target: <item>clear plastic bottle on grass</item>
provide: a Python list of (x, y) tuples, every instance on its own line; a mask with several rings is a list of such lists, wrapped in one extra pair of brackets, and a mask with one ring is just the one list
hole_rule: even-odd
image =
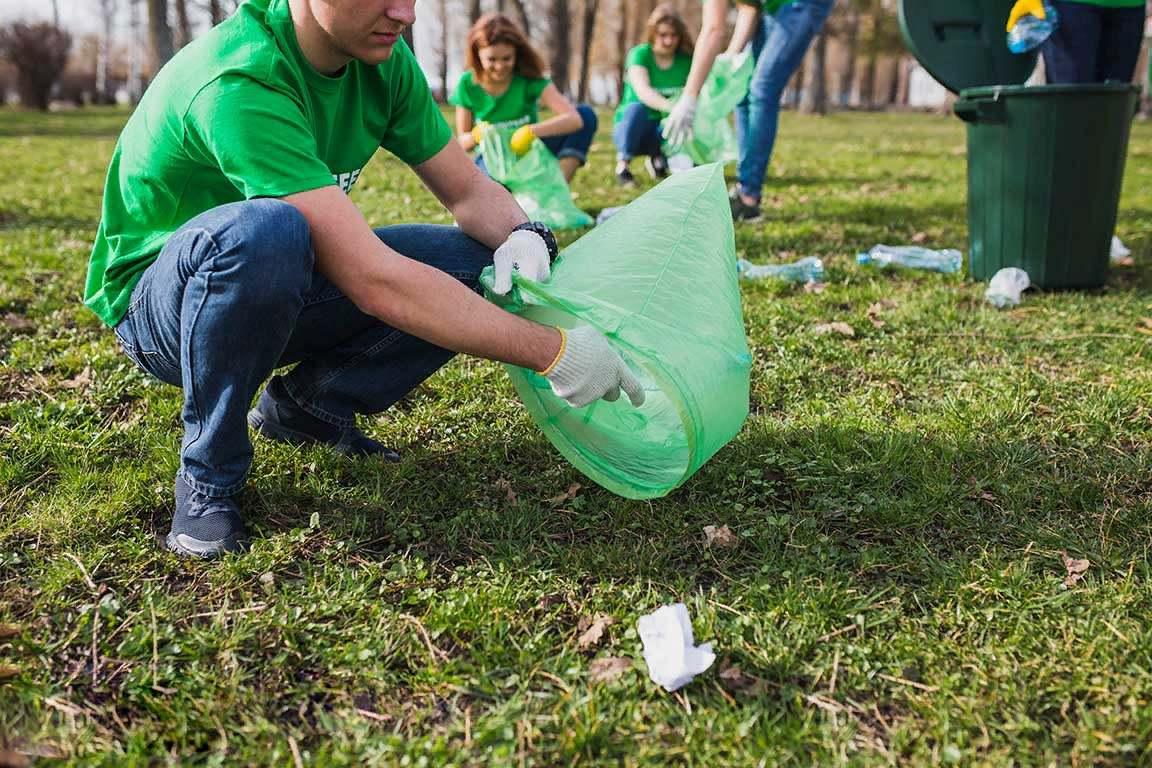
[(738, 259), (737, 264), (738, 273), (741, 279), (755, 280), (759, 279), (772, 278), (794, 283), (820, 282), (824, 275), (824, 269), (822, 261), (816, 257), (809, 256), (789, 264), (772, 264), (756, 265), (744, 259)]
[(881, 244), (875, 246), (867, 252), (858, 254), (857, 259), (858, 264), (873, 264), (879, 267), (901, 266), (909, 268), (930, 270), (945, 273), (954, 273), (961, 270), (963, 258), (959, 250), (952, 249), (934, 250), (917, 246), (890, 246)]

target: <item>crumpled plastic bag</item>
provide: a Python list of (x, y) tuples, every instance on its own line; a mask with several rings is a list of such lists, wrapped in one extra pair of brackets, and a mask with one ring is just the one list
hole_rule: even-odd
[(531, 220), (541, 221), (554, 229), (573, 229), (591, 226), (594, 222), (591, 216), (576, 206), (572, 199), (571, 192), (556, 158), (540, 140), (533, 141), (529, 151), (522, 156), (517, 156), (509, 146), (512, 130), (492, 127), (486, 130), (480, 145), (485, 165), (490, 176), (509, 190)]
[(638, 620), (638, 630), (643, 646), (643, 654), (651, 679), (670, 692), (676, 691), (712, 665), (715, 659), (710, 642), (695, 646), (691, 623), (686, 607), (682, 602), (664, 606)]
[(687, 155), (697, 165), (715, 162), (730, 162), (738, 159), (738, 149), (735, 131), (731, 122), (731, 116), (737, 106), (747, 94), (755, 65), (753, 58), (747, 52), (733, 57), (721, 55), (716, 60), (698, 98), (697, 109), (693, 124), (693, 138), (681, 147), (665, 142), (665, 154), (670, 158), (679, 154)]
[(998, 308), (1014, 307), (1020, 304), (1022, 292), (1030, 287), (1030, 278), (1024, 270), (1014, 267), (1000, 269), (991, 279), (985, 294), (986, 300)]

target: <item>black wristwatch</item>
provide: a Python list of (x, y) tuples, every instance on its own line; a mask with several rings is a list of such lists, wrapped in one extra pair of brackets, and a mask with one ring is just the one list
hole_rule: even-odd
[(530, 231), (540, 236), (543, 240), (547, 248), (549, 255), (550, 263), (554, 262), (558, 255), (558, 247), (556, 239), (553, 233), (548, 226), (541, 222), (537, 221), (529, 221), (515, 226), (513, 231)]

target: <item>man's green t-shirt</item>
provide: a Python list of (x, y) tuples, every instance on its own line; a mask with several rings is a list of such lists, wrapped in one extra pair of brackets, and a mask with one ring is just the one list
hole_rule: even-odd
[(538, 118), (540, 97), (551, 81), (546, 78), (531, 79), (515, 73), (506, 91), (497, 97), (489, 94), (475, 78), (474, 73), (469, 70), (461, 75), (448, 101), (453, 105), (467, 109), (472, 112), (475, 122), (486, 122), (498, 127), (517, 127), (537, 122)]
[(772, 15), (790, 0), (737, 0), (738, 4), (753, 5), (757, 5), (761, 6), (763, 12)]
[(127, 123), (115, 147), (105, 185), (102, 218), (91, 254), (84, 301), (108, 326), (116, 326), (128, 309), (133, 288), (171, 235), (193, 217), (220, 205), (260, 197), (280, 197), (337, 183), (346, 193), (380, 146), (412, 166), (429, 159), (451, 141), (451, 131), (433, 102), (427, 83), (411, 51), (400, 41), (388, 60), (375, 67), (352, 60), (337, 76), (323, 76), (303, 57), (296, 40), (287, 0), (249, 0), (230, 18), (181, 50), (158, 74)]
[[(620, 103), (615, 113), (615, 123), (622, 119), (625, 110), (629, 105), (640, 101), (627, 74), (633, 66), (643, 67), (648, 71), (649, 81), (654, 90), (672, 100), (680, 93), (687, 81), (691, 67), (692, 56), (679, 51), (675, 53), (673, 63), (667, 68), (661, 68), (657, 63), (650, 44), (644, 43), (631, 49), (626, 58), (624, 70), (625, 74), (625, 83)], [(649, 107), (648, 112), (653, 119), (658, 120), (667, 115)]]

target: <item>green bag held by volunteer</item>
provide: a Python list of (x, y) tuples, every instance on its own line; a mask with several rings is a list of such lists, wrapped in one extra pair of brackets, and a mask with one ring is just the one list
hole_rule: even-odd
[(686, 154), (698, 165), (713, 162), (730, 162), (738, 159), (738, 148), (736, 135), (730, 117), (738, 105), (747, 95), (755, 65), (751, 55), (735, 57), (718, 56), (701, 91), (693, 124), (693, 138), (683, 146), (671, 146), (666, 141), (665, 155)]
[[(733, 229), (722, 166), (714, 163), (672, 176), (564, 250), (554, 265), (550, 281), (540, 284), (513, 274), (513, 291), (506, 296), (488, 296), (508, 310), (540, 323), (569, 328), (587, 324), (602, 332), (645, 386), (645, 404), (635, 409), (624, 396), (615, 402), (598, 401), (584, 408), (573, 408), (553, 393), (547, 379), (532, 370), (507, 366), (515, 388), (537, 426), (575, 467), (606, 489), (632, 499), (660, 498), (682, 484), (737, 434), (748, 414), (751, 359), (746, 341), (735, 260)], [(493, 273), (489, 267), (480, 279), (490, 290)]]
[(512, 130), (504, 128), (489, 128), (484, 133), (481, 144), (481, 152), (489, 174), (492, 178), (508, 188), (530, 219), (543, 222), (553, 229), (571, 229), (592, 226), (593, 219), (573, 203), (569, 187), (556, 158), (540, 140), (534, 141), (526, 155), (518, 156), (509, 147)]

